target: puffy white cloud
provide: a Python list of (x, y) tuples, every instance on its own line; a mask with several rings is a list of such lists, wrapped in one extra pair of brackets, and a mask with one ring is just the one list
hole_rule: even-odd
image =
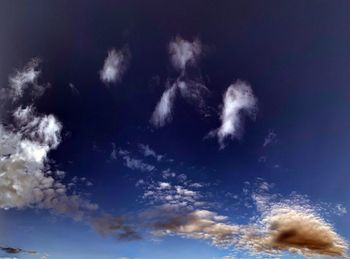
[(187, 41), (177, 36), (174, 40), (169, 43), (169, 52), (173, 66), (178, 69), (183, 71), (185, 70), (187, 65), (190, 64), (195, 64), (199, 57), (200, 57), (202, 50), (202, 46), (200, 41), (198, 40), (194, 40), (193, 42)]
[(129, 64), (130, 58), (130, 52), (127, 47), (123, 49), (118, 51), (114, 49), (110, 50), (104, 62), (103, 68), (100, 72), (100, 80), (106, 84), (110, 83), (114, 83), (120, 81), (127, 68)]
[(222, 111), (220, 116), (221, 120), (221, 125), (219, 129), (213, 131), (208, 135), (217, 135), (221, 150), (225, 147), (225, 139), (229, 137), (232, 138), (239, 138), (242, 130), (242, 123), (243, 115), (254, 116), (257, 109), (257, 101), (253, 93), (252, 89), (250, 85), (242, 81), (237, 80), (234, 84), (229, 86), (224, 95), (223, 100), (223, 106)]
[(31, 87), (32, 89), (31, 96), (40, 96), (44, 91), (45, 87), (38, 84), (38, 78), (42, 71), (39, 69), (40, 59), (34, 58), (21, 70), (16, 71), (16, 73), (9, 77), (10, 96), (8, 96), (14, 100), (17, 100), (23, 96), (24, 92), (27, 88)]
[(177, 84), (173, 84), (172, 86), (167, 88), (162, 95), (162, 96), (153, 113), (150, 122), (156, 127), (163, 127), (164, 125), (172, 120), (172, 112), (176, 95), (177, 91)]
[(6, 128), (0, 123), (0, 208), (6, 209), (13, 208), (36, 207), (50, 209), (58, 213), (63, 213), (79, 219), (83, 216), (84, 210), (96, 210), (98, 206), (83, 199), (76, 195), (69, 195), (65, 185), (54, 178), (54, 173), (50, 171), (50, 166), (48, 162), (48, 153), (59, 145), (61, 139), (60, 135), (62, 127), (61, 123), (52, 115), (47, 115), (40, 116), (36, 115), (32, 107), (18, 108), (14, 113), (14, 117), (16, 125), (11, 129)]

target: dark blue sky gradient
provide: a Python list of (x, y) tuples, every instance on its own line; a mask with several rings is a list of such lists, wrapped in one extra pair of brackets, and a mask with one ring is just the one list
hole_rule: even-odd
[[(109, 159), (113, 142), (118, 147), (136, 151), (139, 143), (149, 144), (156, 151), (176, 160), (176, 166), (191, 178), (218, 184), (220, 188), (211, 187), (213, 192), (227, 191), (240, 192), (244, 181), (254, 181), (258, 176), (276, 184), (276, 190), (281, 193), (296, 191), (310, 196), (311, 200), (343, 204), (350, 208), (349, 175), (350, 122), (349, 118), (350, 84), (350, 1), (294, 1), (212, 1), (202, 0), (180, 1), (46, 1), (4, 1), (0, 5), (0, 84), (8, 84), (8, 76), (17, 67), (21, 67), (33, 57), (43, 58), (41, 81), (50, 82), (51, 87), (35, 105), (40, 112), (55, 114), (64, 126), (62, 144), (50, 155), (58, 168), (68, 172), (68, 179), (74, 176), (86, 177), (95, 184), (86, 190), (106, 211), (121, 212), (137, 210), (138, 206), (134, 201), (142, 194), (135, 187), (140, 172), (131, 171), (120, 163)], [(197, 72), (211, 91), (208, 103), (213, 109), (212, 116), (204, 119), (191, 105), (180, 99), (176, 100), (172, 123), (160, 129), (153, 129), (149, 123), (152, 112), (164, 89), (167, 77), (176, 78), (176, 73), (170, 65), (167, 44), (177, 34), (189, 40), (198, 37), (206, 47)], [(246, 119), (242, 139), (230, 141), (226, 148), (220, 151), (216, 139), (204, 139), (208, 133), (220, 125), (218, 114), (224, 91), (237, 78), (250, 83), (258, 100), (259, 111), (255, 120)], [(130, 66), (121, 83), (107, 87), (100, 81), (98, 72), (109, 49), (128, 46), (132, 56)], [(350, 224), (345, 217), (335, 219), (340, 233), (350, 240)], [(264, 139), (271, 129), (277, 134), (276, 142), (263, 148)], [(68, 83), (73, 83), (80, 93), (72, 93)], [(258, 161), (265, 156), (266, 162)], [(165, 169), (168, 165), (159, 165)]]

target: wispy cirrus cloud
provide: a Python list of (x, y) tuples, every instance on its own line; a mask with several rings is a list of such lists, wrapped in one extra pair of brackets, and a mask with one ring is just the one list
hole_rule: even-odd
[(30, 96), (37, 97), (43, 94), (44, 90), (45, 90), (45, 86), (39, 84), (38, 79), (41, 73), (40, 67), (40, 59), (34, 58), (27, 64), (26, 64), (24, 68), (20, 70), (17, 70), (14, 74), (9, 77), (9, 93), (8, 97), (13, 100), (17, 100), (22, 97), (25, 91), (31, 87)]
[(150, 121), (153, 126), (158, 127), (162, 127), (167, 123), (169, 123), (172, 119), (172, 113), (175, 99), (177, 91), (177, 85), (173, 84), (166, 89), (162, 95), (160, 100), (156, 106), (156, 107), (153, 113)]
[(112, 49), (109, 51), (104, 63), (103, 67), (100, 72), (100, 78), (103, 83), (107, 84), (119, 82), (121, 80), (129, 65), (131, 54), (130, 55), (130, 50), (126, 47), (122, 49), (117, 51), (116, 49)]
[(203, 83), (198, 74), (195, 74), (190, 76), (186, 75), (186, 69), (188, 65), (196, 65), (202, 53), (202, 44), (198, 39), (191, 42), (178, 37), (169, 43), (169, 51), (171, 62), (174, 68), (180, 72), (176, 80), (167, 80), (166, 88), (163, 93), (152, 115), (150, 122), (153, 126), (159, 128), (164, 126), (172, 120), (172, 116), (175, 100), (179, 93), (187, 102), (195, 107), (203, 114), (208, 114), (205, 104), (204, 99), (209, 93), (208, 88)]
[(221, 121), (221, 125), (218, 129), (213, 131), (209, 133), (209, 136), (217, 136), (219, 144), (221, 149), (225, 148), (225, 140), (228, 138), (239, 138), (242, 133), (243, 129), (243, 116), (246, 115), (251, 117), (255, 116), (257, 109), (257, 100), (253, 93), (251, 86), (245, 82), (238, 80), (233, 84), (228, 87), (224, 95), (223, 100), (223, 105), (220, 117)]

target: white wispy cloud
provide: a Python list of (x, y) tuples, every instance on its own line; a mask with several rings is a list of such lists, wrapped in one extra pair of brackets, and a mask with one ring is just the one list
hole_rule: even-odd
[(129, 64), (130, 60), (130, 52), (128, 48), (125, 48), (118, 51), (114, 49), (110, 50), (104, 62), (103, 68), (100, 72), (100, 80), (106, 84), (118, 82), (121, 80)]
[(202, 83), (190, 80), (182, 80), (178, 79), (180, 80), (175, 81), (172, 85), (165, 90), (162, 96), (153, 113), (150, 121), (154, 127), (162, 127), (167, 123), (171, 122), (175, 99), (178, 93), (181, 93), (181, 97), (183, 98), (190, 104), (197, 108), (199, 112), (203, 114), (207, 114), (207, 111), (204, 99), (209, 93), (208, 88), (204, 85)]
[[(171, 122), (175, 99), (178, 93), (189, 103), (197, 108), (200, 112), (206, 116), (208, 115), (204, 99), (209, 93), (208, 88), (204, 85), (200, 79), (200, 76), (194, 76), (194, 80), (190, 77), (186, 75), (186, 66), (196, 64), (201, 55), (202, 49), (202, 43), (198, 40), (194, 40), (193, 42), (187, 41), (179, 37), (177, 37), (169, 43), (169, 51), (171, 62), (175, 69), (180, 70), (180, 73), (174, 82), (166, 85), (166, 89), (163, 93), (152, 115), (150, 122), (155, 127), (162, 127), (167, 123)], [(168, 82), (173, 80), (168, 80)]]
[(176, 68), (183, 71), (185, 70), (187, 65), (190, 64), (195, 64), (202, 52), (202, 45), (200, 41), (198, 39), (191, 42), (183, 39), (181, 37), (177, 37), (169, 43), (169, 52), (172, 64)]
[(224, 95), (223, 100), (223, 105), (220, 117), (221, 119), (221, 124), (220, 128), (209, 133), (210, 136), (217, 135), (221, 150), (225, 147), (225, 140), (228, 138), (239, 138), (241, 134), (242, 130), (243, 116), (246, 115), (253, 117), (257, 110), (257, 100), (254, 95), (251, 86), (245, 82), (238, 80), (233, 84), (229, 86)]
[(14, 74), (9, 77), (9, 87), (10, 89), (9, 94), (9, 98), (14, 99), (12, 100), (17, 100), (22, 97), (26, 89), (31, 88), (30, 95), (36, 97), (42, 95), (45, 89), (45, 86), (39, 85), (38, 82), (38, 78), (42, 72), (39, 67), (40, 63), (40, 59), (34, 58), (21, 70), (17, 70)]
[(153, 113), (150, 121), (153, 126), (156, 127), (163, 127), (164, 125), (172, 120), (172, 112), (176, 95), (177, 91), (177, 84), (173, 84), (173, 85), (167, 88), (162, 95), (162, 96)]

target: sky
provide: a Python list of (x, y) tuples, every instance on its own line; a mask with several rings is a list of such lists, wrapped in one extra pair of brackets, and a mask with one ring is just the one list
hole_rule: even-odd
[(36, 1), (2, 0), (0, 7), (0, 258), (81, 259), (210, 259), (283, 258), (347, 258), (350, 229), (348, 210), (350, 206), (349, 173), (350, 123), (349, 119), (350, 81), (350, 22), (348, 1), (298, 1), (202, 0), (170, 1), (166, 0)]

